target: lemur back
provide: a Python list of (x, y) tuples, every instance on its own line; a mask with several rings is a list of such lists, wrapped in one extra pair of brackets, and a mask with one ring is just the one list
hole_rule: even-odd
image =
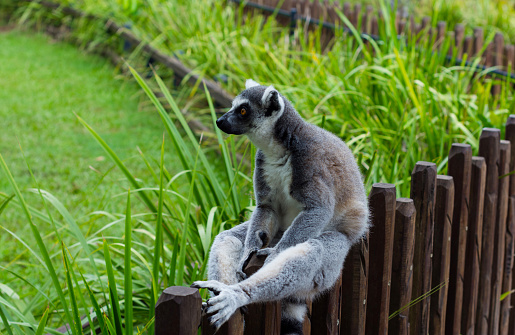
[[(250, 303), (277, 300), (282, 300), (281, 334), (302, 334), (302, 322), (306, 309), (305, 300), (314, 297), (332, 286), (338, 277), (349, 249), (368, 229), (368, 204), (360, 172), (351, 151), (340, 138), (303, 120), (289, 101), (271, 86), (262, 86), (249, 79), (244, 91), (234, 99), (232, 109), (217, 120), (217, 126), (226, 133), (238, 135), (245, 134), (258, 149), (254, 174), (254, 191), (256, 198), (256, 208), (250, 220), (218, 235), (212, 245), (208, 267), (208, 282), (195, 282), (192, 286), (208, 288), (216, 295), (207, 301), (206, 310), (211, 315), (211, 322), (218, 328), (240, 307)], [(266, 256), (265, 266), (248, 278), (242, 271), (253, 255)]]

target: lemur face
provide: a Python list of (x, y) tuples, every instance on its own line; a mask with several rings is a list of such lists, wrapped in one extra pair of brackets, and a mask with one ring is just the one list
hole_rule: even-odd
[(284, 109), (284, 100), (272, 86), (267, 87), (260, 85), (252, 80), (247, 80), (246, 85), (246, 89), (239, 94), (232, 102), (232, 108), (225, 114), (216, 121), (217, 127), (226, 133), (235, 135), (250, 134), (255, 132), (266, 124), (269, 129), (271, 120), (275, 122)]

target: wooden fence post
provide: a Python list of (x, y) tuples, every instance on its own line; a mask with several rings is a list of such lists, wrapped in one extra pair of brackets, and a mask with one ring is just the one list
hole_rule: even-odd
[(498, 179), (499, 173), (498, 168), (499, 160), (500, 130), (492, 128), (484, 128), (481, 134), (479, 144), (479, 155), (485, 158), (487, 169), (487, 174), (484, 204), (481, 262), (480, 274), (479, 291), (476, 331), (477, 334), (487, 334), (491, 315), (490, 311), (492, 291), (492, 271), (494, 244), (494, 239), (497, 211), (498, 185)]
[(353, 246), (350, 251), (345, 262), (342, 274), (341, 317), (340, 316), (341, 324), (341, 334), (358, 335), (365, 335), (365, 326), (367, 307), (367, 301), (369, 269), (369, 257), (368, 234), (367, 237), (362, 238), (361, 241)]
[(341, 303), (351, 303), (349, 302), (341, 302), (341, 296), (342, 280), (341, 275), (331, 290), (327, 292), (321, 297), (316, 299), (313, 303), (310, 321), (311, 321), (311, 329), (313, 329), (316, 334), (333, 335), (340, 335), (340, 327)]
[(433, 287), (440, 286), (439, 290), (431, 295), (430, 314), (430, 329), (429, 333), (434, 335), (441, 334), (445, 334), (445, 324), (447, 301), (449, 277), (451, 248), (451, 231), (454, 202), (454, 184), (453, 177), (449, 176), (437, 175), (437, 191), (435, 207), (435, 216), (434, 235), (433, 250), (432, 283)]
[(202, 300), (198, 290), (193, 288), (178, 286), (173, 286), (167, 288), (163, 291), (156, 304), (155, 313), (155, 335), (192, 335), (197, 334), (201, 319), (201, 314)]
[(481, 253), (483, 216), (486, 176), (486, 164), (483, 157), (472, 157), (470, 200), (468, 222), (467, 241), (464, 278), (463, 297), (462, 303), (463, 309), (461, 321), (461, 330), (460, 334), (474, 334), (476, 319), (476, 315), (479, 281), (479, 274), (481, 262)]
[[(244, 335), (276, 335), (280, 334), (281, 318), (281, 304), (279, 300), (274, 302), (252, 304), (247, 306), (248, 312), (243, 316), (245, 323)], [(266, 257), (259, 257), (253, 256), (244, 270), (246, 275), (250, 276), (257, 272), (263, 265)]]
[(391, 288), (390, 313), (401, 310), (397, 316), (390, 320), (388, 329), (390, 334), (406, 335), (409, 334), (409, 324), (408, 320), (409, 314), (409, 308), (405, 308), (411, 300), (413, 272), (413, 264), (414, 244), (415, 226), (416, 210), (412, 199), (404, 198), (398, 198), (396, 204), (395, 224), (394, 233), (394, 246), (393, 250)]
[[(506, 222), (507, 216), (508, 197), (509, 189), (509, 178), (505, 177), (497, 180), (499, 181), (498, 190), (497, 223), (496, 222), (494, 237), (494, 249), (492, 271), (492, 282), (491, 315), (489, 326), (489, 334), (499, 334), (500, 316), (500, 299), (503, 282), (504, 259), (506, 250), (505, 249)], [(509, 141), (500, 140), (500, 153), (498, 169), (499, 178), (509, 172), (510, 153), (511, 149)]]
[[(418, 298), (428, 293), (431, 289), (431, 282), (432, 262), (431, 257), (433, 250), (434, 213), (436, 192), (436, 181), (437, 175), (436, 168), (436, 164), (427, 162), (417, 162), (412, 173), (411, 190), (411, 197), (414, 201), (415, 207), (417, 211), (415, 229), (414, 273), (413, 282), (412, 300)], [(428, 334), (429, 328), (430, 304), (430, 298), (426, 297), (410, 309), (410, 334)]]
[(456, 24), (455, 29), (455, 45), (457, 49), (457, 59), (462, 59), (463, 53), (464, 30), (464, 25), (462, 24)]
[(462, 307), (463, 286), (467, 237), (468, 217), (471, 174), (472, 150), (469, 144), (464, 144), (454, 143), (451, 147), (448, 160), (448, 175), (453, 177), (455, 189), (453, 220), (451, 238), (451, 259), (446, 321), (446, 334), (460, 335)]
[[(494, 58), (493, 65), (496, 66), (503, 66), (503, 60), (504, 42), (504, 38), (502, 33), (496, 33), (494, 39)], [(494, 85), (492, 88), (492, 92), (495, 96), (499, 94), (501, 90), (501, 86), (499, 85)]]
[(201, 329), (202, 335), (243, 335), (244, 327), (244, 322), (243, 315), (240, 310), (237, 310), (231, 318), (217, 331), (210, 324), (208, 320), (208, 315), (204, 314), (201, 321)]
[(388, 323), (390, 299), (391, 270), (393, 247), (396, 198), (396, 193), (395, 186), (391, 184), (378, 183), (373, 185), (369, 198), (370, 208), (372, 216), (372, 226), (370, 230), (369, 248), (370, 252), (368, 295), (367, 299), (374, 303), (367, 304), (367, 318), (365, 330), (367, 335), (388, 334)]
[[(512, 272), (514, 268), (514, 253), (515, 247), (514, 243), (515, 231), (515, 175), (509, 175), (509, 196), (506, 241), (505, 267), (502, 293), (510, 291), (515, 286), (513, 282), (515, 278)], [(511, 307), (511, 295), (509, 295), (501, 302), (501, 329), (500, 333), (503, 335), (508, 333), (513, 334), (515, 331), (515, 309)], [(505, 138), (514, 144), (510, 154), (510, 166), (509, 170), (512, 171), (515, 169), (515, 115), (510, 115), (506, 124)]]
[(473, 32), (474, 37), (472, 55), (469, 56), (478, 56), (483, 46), (484, 36), (483, 29), (481, 28), (474, 28), (474, 34)]

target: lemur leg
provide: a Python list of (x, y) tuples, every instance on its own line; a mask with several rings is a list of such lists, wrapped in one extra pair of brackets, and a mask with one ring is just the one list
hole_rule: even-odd
[(249, 222), (245, 222), (236, 226), (217, 235), (212, 245), (210, 255), (209, 255), (207, 276), (209, 280), (215, 280), (227, 284), (235, 284), (239, 281), (236, 274), (238, 269), (238, 265), (243, 254), (244, 244), (248, 228)]
[(342, 233), (331, 231), (322, 234), (305, 242), (286, 249), (265, 265), (252, 276), (236, 284), (228, 285), (215, 280), (194, 282), (192, 287), (207, 288), (218, 295), (207, 301), (208, 308), (206, 312), (212, 314), (211, 321), (218, 329), (240, 307), (251, 303), (281, 300), (285, 298), (294, 298), (303, 299), (312, 297), (332, 287), (338, 278), (345, 258), (351, 246), (350, 240)]

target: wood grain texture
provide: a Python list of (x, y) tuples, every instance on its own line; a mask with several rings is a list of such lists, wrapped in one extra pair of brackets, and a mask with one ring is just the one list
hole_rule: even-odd
[(313, 303), (310, 321), (311, 321), (311, 328), (314, 333), (322, 335), (339, 335), (340, 333), (341, 295), (342, 281), (341, 275), (332, 289), (326, 292), (320, 297), (317, 298)]
[(173, 286), (167, 288), (163, 291), (156, 304), (155, 315), (155, 335), (192, 335), (197, 333), (201, 320), (201, 314), (202, 300), (198, 290), (193, 288), (177, 286)]
[(449, 277), (446, 325), (446, 334), (450, 334), (459, 335), (461, 326), (463, 288), (467, 234), (471, 175), (472, 151), (470, 145), (454, 143), (451, 147), (448, 160), (448, 175), (453, 177), (455, 189), (452, 231), (451, 234), (451, 261)]
[(472, 157), (470, 203), (468, 220), (467, 243), (466, 251), (464, 283), (462, 306), (463, 304), (461, 323), (461, 334), (472, 335), (475, 329), (480, 267), (481, 263), (481, 253), (483, 216), (486, 176), (486, 164), (483, 157)]
[(361, 335), (365, 334), (366, 315), (367, 311), (369, 271), (369, 254), (368, 235), (352, 247), (345, 261), (342, 273), (342, 287), (341, 318), (340, 316), (341, 324), (340, 330), (341, 334), (357, 335)]
[(494, 248), (494, 239), (497, 214), (498, 184), (499, 171), (498, 170), (499, 160), (500, 130), (492, 128), (484, 128), (481, 134), (479, 144), (479, 155), (485, 158), (487, 169), (486, 185), (484, 203), (481, 262), (479, 289), (479, 295), (477, 309), (477, 313), (476, 334), (487, 334), (490, 320), (492, 288), (492, 272)]
[(388, 329), (390, 334), (397, 334), (401, 335), (409, 333), (409, 308), (406, 308), (411, 300), (413, 272), (414, 241), (416, 210), (412, 199), (404, 198), (398, 198), (396, 204), (395, 224), (394, 233), (394, 243), (392, 265), (391, 292), (390, 307), (390, 314), (402, 310), (399, 315), (390, 320)]
[[(412, 295), (413, 299), (420, 297), (428, 293), (431, 289), (431, 282), (433, 242), (434, 214), (436, 191), (436, 164), (427, 162), (418, 162), (415, 166), (412, 173), (411, 190), (411, 197), (414, 201), (415, 208), (417, 213), (415, 227), (414, 274)], [(426, 297), (422, 301), (410, 308), (410, 334), (428, 334), (429, 328), (430, 306), (430, 298)]]
[(372, 214), (372, 226), (370, 230), (369, 247), (370, 256), (369, 263), (368, 301), (373, 302), (367, 305), (367, 319), (365, 333), (371, 335), (384, 334), (388, 334), (388, 322), (390, 299), (390, 287), (394, 232), (394, 227), (396, 203), (396, 194), (395, 185), (379, 183), (373, 185), (369, 198), (370, 210)]
[(502, 292), (504, 268), (505, 251), (505, 245), (506, 225), (509, 189), (509, 177), (499, 178), (505, 175), (509, 172), (510, 154), (511, 148), (510, 141), (500, 140), (500, 153), (498, 169), (499, 176), (497, 212), (497, 221), (495, 226), (494, 241), (494, 250), (492, 268), (492, 282), (491, 309), (491, 319), (489, 323), (489, 333), (494, 334), (499, 334), (500, 316), (501, 305), (500, 298)]
[(429, 333), (434, 335), (445, 334), (445, 323), (447, 303), (450, 264), (451, 248), (451, 230), (453, 214), (455, 193), (453, 177), (449, 176), (437, 175), (437, 190), (435, 208), (435, 218), (433, 242), (433, 246), (432, 287), (441, 286), (439, 290), (431, 295), (430, 316), (430, 329)]
[[(514, 261), (515, 243), (514, 239), (515, 235), (515, 175), (509, 175), (509, 182), (508, 216), (507, 218), (505, 240), (506, 245), (505, 262), (503, 284), (502, 292), (507, 292), (511, 290), (515, 287), (515, 276), (513, 275), (514, 267)], [(501, 303), (501, 311), (500, 334), (515, 334), (515, 309), (510, 307), (512, 298), (509, 294)], [(505, 139), (515, 144), (515, 115), (510, 115), (506, 123), (505, 132)], [(511, 146), (509, 169), (512, 172), (515, 168), (515, 147)]]

